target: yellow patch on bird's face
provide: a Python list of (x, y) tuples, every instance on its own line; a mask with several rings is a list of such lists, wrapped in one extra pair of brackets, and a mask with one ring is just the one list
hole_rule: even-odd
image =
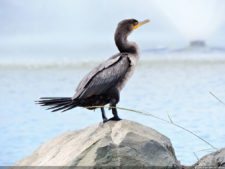
[(143, 25), (151, 21), (147, 19), (145, 20), (144, 21), (133, 24), (132, 30), (133, 28), (133, 30), (138, 28)]

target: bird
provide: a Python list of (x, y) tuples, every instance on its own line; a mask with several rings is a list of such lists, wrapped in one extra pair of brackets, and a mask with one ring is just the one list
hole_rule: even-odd
[[(123, 88), (133, 73), (139, 59), (139, 50), (137, 44), (133, 42), (128, 41), (128, 37), (134, 30), (147, 23), (151, 21), (149, 20), (139, 21), (135, 19), (126, 19), (119, 22), (116, 29), (114, 36), (114, 40), (119, 52), (108, 59), (101, 63), (87, 74), (80, 82), (77, 87), (75, 93), (72, 97), (43, 97), (39, 98), (36, 102), (42, 106), (47, 106), (52, 112), (61, 111), (63, 112), (72, 109), (76, 107), (83, 107), (92, 110), (100, 107), (103, 123), (110, 121), (118, 121), (122, 119), (118, 116), (117, 107), (116, 107), (120, 100), (120, 93)], [(106, 116), (104, 106), (109, 104), (112, 112), (113, 117), (109, 119)]]

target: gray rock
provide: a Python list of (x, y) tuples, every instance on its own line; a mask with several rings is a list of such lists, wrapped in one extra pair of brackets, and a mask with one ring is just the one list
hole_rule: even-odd
[(100, 123), (100, 124), (91, 126), (80, 131), (68, 132), (50, 141), (39, 148), (30, 156), (22, 160), (15, 165), (20, 166), (177, 166), (179, 165), (177, 160), (171, 143), (169, 139), (153, 129), (131, 121), (123, 120), (118, 122), (108, 122), (104, 124)]
[(194, 166), (196, 169), (199, 168), (210, 168), (210, 167), (212, 168), (225, 169), (225, 148), (224, 148), (222, 149), (221, 149), (213, 153), (211, 153), (201, 158)]

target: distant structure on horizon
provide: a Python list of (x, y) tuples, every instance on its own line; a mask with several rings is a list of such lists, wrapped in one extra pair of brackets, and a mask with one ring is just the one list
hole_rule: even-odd
[(184, 52), (188, 52), (207, 53), (217, 52), (221, 52), (225, 53), (225, 47), (218, 46), (214, 46), (208, 45), (207, 44), (204, 40), (193, 40), (189, 42), (189, 45), (183, 47), (173, 48), (166, 47), (152, 48), (146, 49), (145, 52), (158, 53), (168, 53), (173, 52), (171, 53)]
[(191, 41), (189, 46), (191, 47), (198, 48), (203, 48), (207, 46), (205, 42), (206, 41), (200, 40), (193, 40), (195, 41)]

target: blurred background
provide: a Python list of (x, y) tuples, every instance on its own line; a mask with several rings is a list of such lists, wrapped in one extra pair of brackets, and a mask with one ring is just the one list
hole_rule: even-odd
[[(209, 93), (211, 92), (223, 101), (225, 98), (225, 0), (170, 0), (166, 1), (152, 0), (125, 0), (121, 1), (117, 0), (109, 1), (99, 0), (93, 1), (81, 0), (0, 0), (0, 80), (1, 84), (0, 91), (0, 165), (13, 165), (17, 161), (32, 153), (37, 147), (51, 138), (69, 130), (80, 129), (101, 121), (100, 111), (90, 111), (78, 108), (63, 114), (59, 113), (52, 113), (34, 104), (34, 100), (42, 96), (72, 96), (76, 86), (84, 75), (101, 61), (118, 52), (114, 42), (114, 31), (119, 21), (129, 18), (134, 18), (138, 20), (150, 19), (151, 23), (144, 26), (131, 34), (130, 39), (139, 45), (141, 52), (140, 63), (133, 77), (121, 94), (120, 106), (147, 112), (166, 119), (169, 113), (174, 121), (191, 130), (218, 148), (224, 147), (225, 133), (224, 128), (225, 106)], [(127, 119), (134, 120), (154, 128), (169, 137), (174, 145), (177, 157), (183, 164), (190, 165), (197, 160), (195, 154), (200, 157), (214, 150), (208, 145), (186, 132), (159, 121), (133, 113), (120, 111), (121, 117)]]

